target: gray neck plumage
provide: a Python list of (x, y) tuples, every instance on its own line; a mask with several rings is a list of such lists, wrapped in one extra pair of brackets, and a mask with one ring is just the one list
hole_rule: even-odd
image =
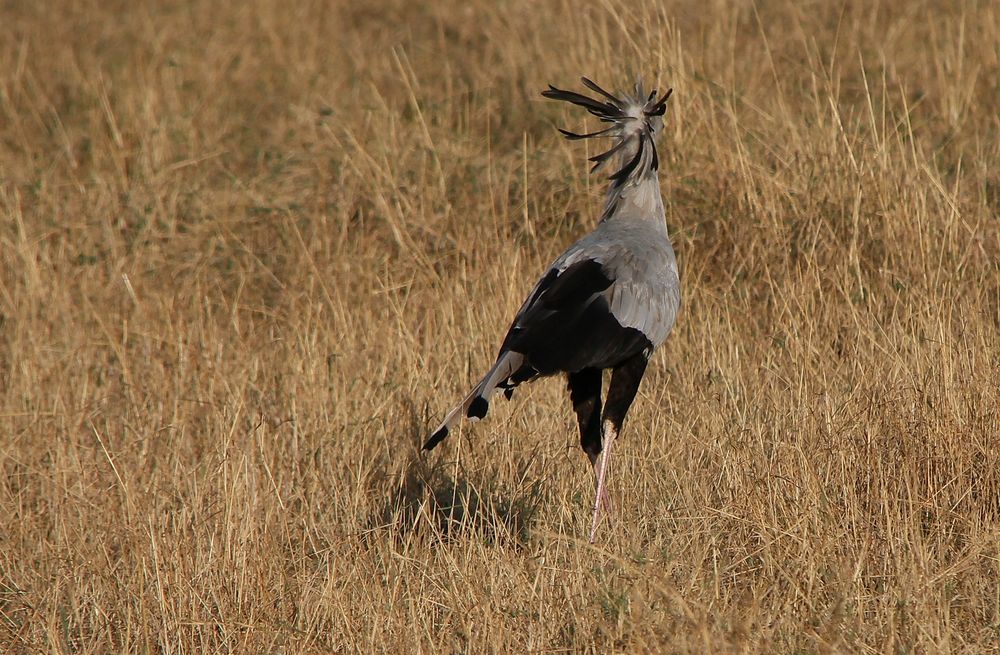
[(619, 162), (618, 171), (611, 176), (600, 221), (619, 219), (644, 220), (664, 220), (664, 213), (658, 175), (658, 157), (653, 137), (645, 133), (631, 134), (609, 151), (608, 155), (617, 154)]

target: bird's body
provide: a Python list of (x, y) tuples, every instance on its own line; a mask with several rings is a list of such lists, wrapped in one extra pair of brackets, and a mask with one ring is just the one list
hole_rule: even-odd
[[(585, 84), (611, 101), (605, 102), (552, 88), (543, 95), (583, 106), (613, 127), (588, 136), (564, 132), (570, 138), (613, 137), (617, 141), (610, 150), (594, 158), (596, 170), (615, 160), (622, 167), (612, 176), (600, 222), (594, 230), (571, 245), (551, 265), (526, 298), (502, 342), (496, 362), (466, 398), (449, 413), (424, 446), (428, 450), (438, 444), (461, 417), (482, 418), (488, 410), (490, 398), (499, 387), (509, 397), (521, 382), (565, 372), (580, 428), (581, 444), (596, 471), (598, 491), (590, 539), (594, 538), (600, 506), (604, 503), (604, 485), (611, 448), (637, 390), (651, 352), (664, 341), (675, 321), (680, 306), (680, 286), (675, 256), (667, 231), (658, 177), (655, 138), (669, 93), (656, 101), (655, 92), (647, 98), (637, 84), (635, 96), (617, 99), (584, 78)], [(601, 412), (601, 371), (612, 368), (607, 402)]]

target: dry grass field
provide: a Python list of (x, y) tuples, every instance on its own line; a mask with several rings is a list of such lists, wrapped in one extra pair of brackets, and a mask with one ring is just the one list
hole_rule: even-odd
[[(0, 11), (0, 653), (678, 652), (983, 653), (1000, 649), (1000, 10), (992, 2), (594, 1), (432, 2), (155, 2), (6, 0)], [(597, 220), (603, 180), (586, 174), (597, 144), (565, 142), (553, 128), (595, 126), (580, 112), (538, 96), (548, 82), (576, 89), (581, 73), (618, 89), (637, 78), (674, 89), (659, 150), (667, 217), (682, 271), (683, 305), (678, 324), (652, 362), (617, 449), (611, 487), (618, 519), (586, 544), (593, 485), (562, 379), (540, 380), (426, 456), (417, 451), (429, 431), (491, 361), (513, 313), (546, 264)]]

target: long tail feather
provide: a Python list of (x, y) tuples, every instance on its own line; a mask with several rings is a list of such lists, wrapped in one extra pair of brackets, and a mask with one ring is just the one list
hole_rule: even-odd
[(446, 415), (442, 423), (432, 434), (424, 444), (423, 450), (431, 450), (447, 436), (450, 430), (459, 419), (465, 416), (474, 421), (484, 417), (488, 410), (489, 402), (498, 385), (517, 371), (524, 363), (524, 356), (519, 353), (508, 351), (500, 355), (494, 365), (466, 397)]

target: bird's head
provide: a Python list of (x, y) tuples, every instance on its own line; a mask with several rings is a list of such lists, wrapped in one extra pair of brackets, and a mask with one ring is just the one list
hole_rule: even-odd
[(569, 102), (582, 107), (602, 121), (611, 125), (605, 129), (590, 133), (575, 133), (560, 128), (560, 132), (568, 139), (607, 137), (615, 139), (616, 143), (607, 151), (591, 158), (595, 164), (591, 172), (601, 169), (618, 154), (623, 166), (610, 178), (622, 181), (636, 173), (658, 169), (658, 159), (655, 147), (655, 140), (663, 126), (663, 117), (673, 89), (669, 89), (659, 98), (655, 89), (646, 95), (641, 82), (636, 84), (633, 93), (611, 94), (584, 76), (581, 80), (585, 86), (599, 95), (600, 99), (550, 86), (542, 95), (547, 98)]

